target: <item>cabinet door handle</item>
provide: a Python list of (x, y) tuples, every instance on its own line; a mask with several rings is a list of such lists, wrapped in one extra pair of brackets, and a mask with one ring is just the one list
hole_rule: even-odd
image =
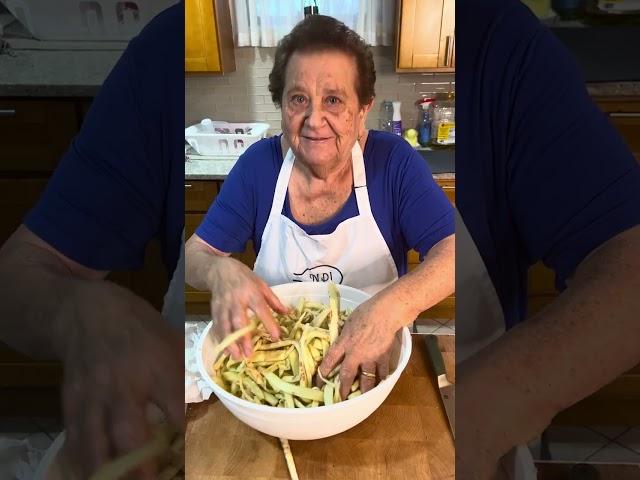
[(190, 184), (185, 184), (185, 189), (193, 188), (192, 187), (192, 185)]
[(455, 40), (453, 35), (447, 35), (445, 45), (445, 55), (444, 64), (447, 68), (453, 65), (453, 60), (454, 44)]
[(612, 117), (623, 118), (639, 118), (640, 116), (640, 112), (613, 112), (608, 115)]
[(451, 36), (447, 35), (445, 41), (445, 51), (444, 66), (449, 66), (449, 58), (450, 44)]
[(16, 109), (12, 108), (8, 108), (6, 109), (0, 109), (0, 117), (11, 117), (16, 115)]

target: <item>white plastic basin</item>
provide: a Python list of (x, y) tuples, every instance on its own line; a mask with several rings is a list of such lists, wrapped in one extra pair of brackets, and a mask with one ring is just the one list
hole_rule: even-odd
[[(212, 323), (208, 324), (198, 344), (198, 367), (202, 376), (218, 398), (233, 415), (241, 421), (259, 431), (272, 436), (294, 440), (310, 440), (324, 438), (341, 433), (357, 425), (371, 415), (384, 401), (390, 393), (407, 364), (411, 354), (411, 338), (408, 327), (403, 328), (401, 349), (397, 359), (392, 359), (392, 373), (371, 390), (355, 398), (332, 405), (313, 408), (278, 408), (266, 405), (258, 405), (235, 396), (223, 389), (214, 382), (210, 375), (215, 359), (212, 354), (213, 348), (217, 342), (211, 333)], [(302, 296), (309, 300), (328, 304), (329, 298), (327, 284), (312, 282), (298, 282), (271, 287), (284, 304), (294, 306)], [(354, 309), (369, 298), (368, 293), (346, 286), (338, 285), (341, 297), (341, 309), (349, 308)]]

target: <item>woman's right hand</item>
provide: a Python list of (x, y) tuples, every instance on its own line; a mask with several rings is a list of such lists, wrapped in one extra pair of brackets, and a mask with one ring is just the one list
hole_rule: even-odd
[[(214, 332), (216, 336), (220, 340), (235, 331), (249, 324), (247, 310), (253, 311), (263, 324), (274, 342), (280, 339), (280, 330), (278, 324), (272, 315), (271, 309), (278, 313), (287, 313), (288, 309), (283, 305), (267, 284), (250, 269), (239, 261), (229, 257), (219, 257), (212, 263), (207, 276), (207, 283), (212, 294), (211, 307), (211, 315), (215, 322)], [(228, 347), (228, 351), (235, 359), (241, 359), (242, 353), (247, 357), (252, 354), (251, 334), (247, 334), (237, 342)]]
[[(157, 310), (132, 292), (110, 282), (99, 280), (65, 279), (60, 282), (61, 301), (56, 315), (53, 320), (57, 331), (52, 340), (64, 365), (64, 381), (62, 385), (62, 396), (66, 434), (65, 453), (78, 478), (86, 479), (106, 462), (127, 454), (145, 445), (152, 437), (153, 426), (149, 421), (147, 410), (148, 404), (157, 405), (165, 413), (171, 424), (180, 429), (184, 428), (184, 412), (182, 408), (184, 396), (184, 374), (183, 365), (184, 338), (181, 331), (170, 327)], [(138, 468), (134, 478), (156, 479), (154, 461), (149, 461)]]

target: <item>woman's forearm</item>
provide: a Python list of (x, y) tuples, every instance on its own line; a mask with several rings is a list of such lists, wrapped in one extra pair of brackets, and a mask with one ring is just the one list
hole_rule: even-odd
[(21, 235), (14, 234), (0, 250), (0, 327), (0, 340), (11, 347), (36, 358), (60, 358), (62, 354), (59, 339), (66, 329), (60, 324), (63, 320), (59, 314), (62, 303), (73, 287), (73, 280), (70, 273), (60, 261), (52, 254), (31, 244), (21, 241)]
[(185, 282), (193, 288), (203, 291), (209, 291), (212, 289), (211, 280), (211, 274), (212, 270), (221, 259), (227, 259), (230, 255), (217, 250), (207, 244), (195, 234), (185, 243)]
[[(474, 392), (483, 392), (482, 403), (519, 428), (504, 427), (503, 449), (527, 441), (540, 432), (557, 413), (591, 394), (640, 362), (640, 226), (625, 232), (611, 239), (584, 261), (577, 270), (568, 288), (551, 305), (534, 317), (511, 330), (499, 340), (460, 366), (459, 381), (475, 383)], [(483, 389), (482, 384), (492, 386)]]
[(376, 297), (382, 300), (394, 302), (396, 308), (400, 313), (397, 317), (402, 323), (398, 328), (411, 322), (422, 312), (433, 306), (451, 294), (455, 291), (455, 234), (443, 239), (431, 248), (420, 265), (378, 293)]

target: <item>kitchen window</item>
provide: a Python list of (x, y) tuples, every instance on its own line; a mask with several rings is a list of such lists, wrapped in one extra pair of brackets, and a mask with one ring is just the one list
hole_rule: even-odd
[(386, 45), (393, 45), (395, 4), (393, 0), (318, 0), (314, 2), (307, 0), (230, 0), (232, 20), (234, 28), (234, 40), (237, 47), (251, 46), (256, 47), (273, 47), (304, 17), (303, 12), (305, 6), (317, 5), (320, 14), (333, 16), (361, 35), (371, 46)]

